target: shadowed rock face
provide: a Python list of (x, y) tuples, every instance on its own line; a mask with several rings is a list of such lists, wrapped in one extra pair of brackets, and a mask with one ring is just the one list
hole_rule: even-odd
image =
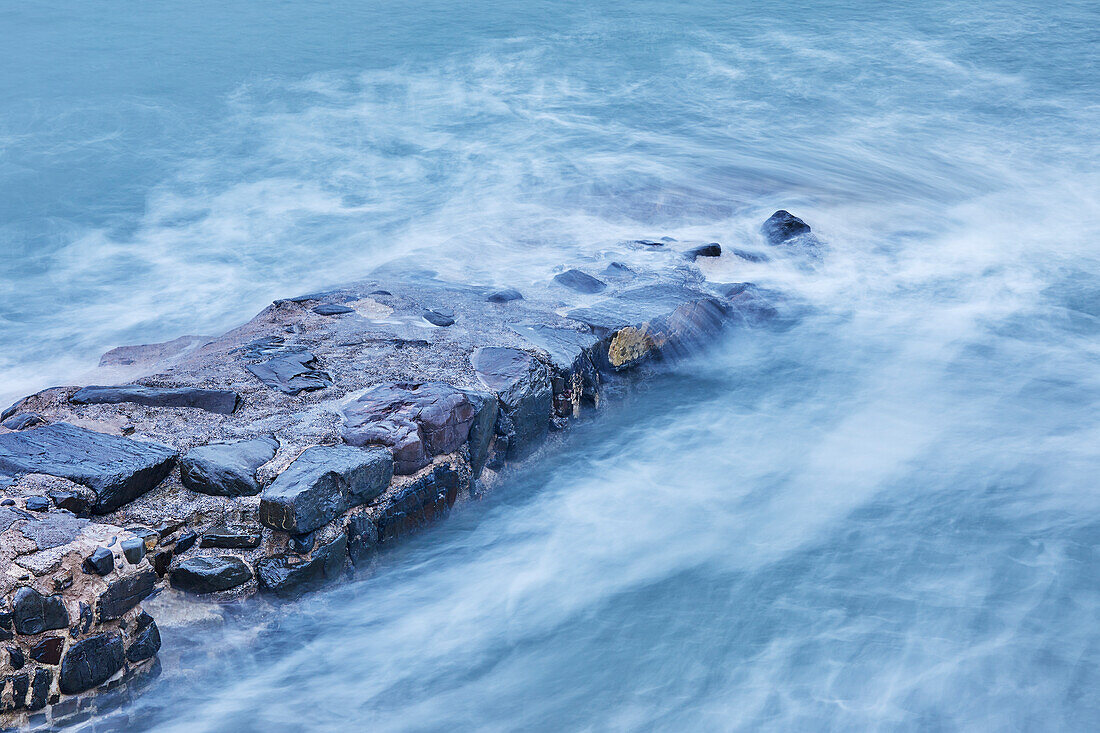
[(278, 443), (274, 438), (264, 437), (250, 440), (201, 446), (191, 450), (180, 459), (181, 479), (184, 486), (199, 493), (220, 496), (250, 496), (260, 493), (261, 488), (256, 478), (256, 470), (273, 458), (278, 448)]
[(487, 408), (486, 395), (473, 394), (439, 382), (419, 384), (402, 383), (376, 386), (344, 408), (344, 425), (342, 436), (348, 444), (357, 446), (384, 445), (392, 450), (396, 474), (411, 474), (427, 465), (433, 456), (457, 451), (469, 438), (471, 429), (482, 410)]
[(578, 269), (571, 269), (555, 276), (554, 280), (558, 283), (574, 291), (585, 294), (593, 294), (601, 292), (607, 289), (607, 284), (600, 280)]
[(183, 561), (171, 571), (170, 579), (173, 587), (190, 593), (205, 594), (232, 589), (245, 583), (252, 579), (252, 572), (242, 560), (233, 556), (212, 557), (206, 556), (197, 556)]
[(61, 664), (60, 689), (62, 693), (73, 694), (87, 690), (104, 682), (121, 669), (124, 663), (123, 641), (119, 633), (93, 635), (71, 646)]
[(498, 397), (503, 415), (507, 420), (503, 434), (509, 444), (508, 453), (516, 457), (528, 454), (547, 433), (551, 414), (552, 395), (548, 368), (528, 352), (518, 349), (495, 347), (483, 347), (475, 350), (471, 361), (479, 380)]
[(17, 474), (38, 473), (65, 478), (93, 489), (97, 497), (92, 509), (95, 514), (105, 514), (147, 492), (165, 478), (175, 462), (176, 452), (168, 447), (95, 432), (64, 423), (58, 423), (24, 432), (0, 435), (0, 471)]
[(272, 593), (281, 597), (293, 597), (317, 588), (325, 583), (338, 577), (343, 571), (347, 554), (347, 538), (344, 534), (315, 550), (309, 560), (292, 564), (287, 556), (281, 556), (263, 559), (256, 564), (257, 581), (262, 592)]
[(131, 403), (154, 407), (183, 408), (194, 408), (222, 414), (230, 414), (234, 412), (239, 400), (237, 393), (229, 390), (221, 390), (190, 388), (170, 388), (148, 387), (137, 385), (124, 385), (122, 386), (90, 386), (82, 388), (69, 399), (75, 404), (108, 404)]
[(259, 508), (259, 520), (267, 526), (294, 534), (303, 534), (317, 529), (352, 508), (364, 504), (380, 495), (387, 488), (393, 473), (393, 460), (389, 450), (379, 447), (362, 449), (349, 446), (316, 446), (306, 450), (270, 485), (263, 491)]

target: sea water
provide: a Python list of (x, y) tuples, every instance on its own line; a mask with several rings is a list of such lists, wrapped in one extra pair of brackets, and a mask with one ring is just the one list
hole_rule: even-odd
[(1096, 2), (485, 2), (191, 2), (0, 2), (0, 395), (7, 400), (53, 384), (76, 384), (108, 347), (219, 332), (248, 318), (273, 299), (340, 282), (396, 256), (413, 256), (454, 278), (520, 288), (623, 238), (671, 236), (760, 249), (759, 222), (780, 207), (804, 217), (827, 245), (815, 261), (790, 252), (758, 264), (728, 257), (707, 266), (716, 281), (751, 281), (784, 292), (797, 319), (783, 327), (739, 331), (568, 432), (560, 449), (525, 463), (486, 497), (382, 556), (367, 576), (269, 612), (249, 602), (196, 629), (164, 629), (163, 675), (127, 708), (139, 727), (161, 730), (1095, 730), (1100, 724), (1100, 17)]

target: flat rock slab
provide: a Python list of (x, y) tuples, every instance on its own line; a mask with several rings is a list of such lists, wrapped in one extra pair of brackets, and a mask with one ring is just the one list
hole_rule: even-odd
[(83, 429), (67, 423), (57, 423), (23, 432), (0, 435), (0, 471), (17, 474), (38, 473), (65, 478), (88, 487), (97, 492), (92, 511), (97, 514), (106, 514), (142, 495), (161, 482), (172, 468), (177, 454), (173, 449), (154, 443), (146, 443)]
[(240, 586), (252, 579), (252, 572), (244, 561), (234, 556), (198, 556), (184, 560), (171, 570), (170, 579), (172, 586), (189, 593), (204, 594), (227, 590)]
[(297, 395), (305, 391), (315, 391), (333, 385), (332, 377), (326, 372), (319, 370), (315, 356), (309, 352), (302, 351), (282, 355), (257, 364), (251, 364), (245, 367), (266, 385), (289, 395)]
[(305, 451), (262, 492), (258, 515), (260, 522), (272, 528), (295, 534), (303, 534), (318, 529), (353, 507), (367, 503), (385, 491), (393, 475), (393, 459), (389, 450), (382, 447), (357, 448), (350, 446), (314, 446)]
[(506, 421), (504, 432), (509, 442), (508, 450), (511, 455), (521, 456), (529, 452), (547, 433), (551, 414), (552, 394), (548, 368), (528, 352), (519, 349), (499, 347), (480, 347), (473, 352), (471, 362), (479, 380), (497, 395)]
[(238, 394), (230, 390), (223, 390), (192, 388), (169, 388), (149, 387), (138, 385), (123, 385), (121, 386), (90, 386), (82, 388), (70, 398), (70, 402), (81, 405), (92, 404), (109, 404), (132, 403), (151, 407), (188, 408), (200, 409), (219, 414), (233, 414), (239, 402)]
[(18, 529), (26, 537), (34, 542), (38, 550), (44, 550), (70, 543), (78, 536), (90, 521), (86, 519), (80, 519), (65, 511), (58, 511), (35, 516), (35, 521), (29, 521)]
[(429, 464), (432, 456), (454, 452), (469, 440), (471, 428), (486, 405), (485, 396), (474, 395), (441, 382), (385, 384), (375, 386), (344, 408), (344, 426), (341, 435), (347, 443), (354, 446), (385, 445), (392, 450), (395, 473), (404, 475), (414, 473)]
[(193, 491), (209, 495), (234, 497), (257, 495), (261, 489), (256, 477), (256, 469), (273, 459), (279, 445), (275, 438), (264, 437), (232, 443), (215, 443), (193, 449), (180, 458), (181, 479), (184, 486)]

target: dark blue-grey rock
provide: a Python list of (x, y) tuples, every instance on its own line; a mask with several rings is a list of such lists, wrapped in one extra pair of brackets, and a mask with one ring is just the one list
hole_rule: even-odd
[(218, 443), (197, 447), (187, 452), (179, 460), (182, 482), (187, 488), (199, 493), (218, 496), (249, 496), (259, 494), (261, 489), (256, 477), (256, 469), (274, 458), (279, 445), (275, 439), (266, 437), (231, 443)]
[(520, 457), (530, 452), (545, 436), (548, 430), (552, 404), (552, 393), (548, 368), (528, 352), (517, 349), (498, 347), (482, 347), (475, 350), (471, 358), (472, 365), (480, 381), (498, 397), (501, 410), (510, 422), (509, 455)]
[(76, 694), (100, 685), (121, 669), (124, 663), (124, 653), (121, 635), (117, 633), (104, 633), (91, 636), (71, 645), (62, 662), (59, 683), (60, 691), (65, 694)]
[(50, 502), (46, 497), (40, 496), (31, 496), (26, 498), (25, 502), (25, 506), (28, 511), (41, 512), (48, 512), (50, 506)]
[(19, 670), (25, 665), (25, 656), (22, 650), (18, 647), (7, 647), (9, 665), (12, 669)]
[(631, 268), (625, 264), (620, 262), (611, 262), (601, 273), (605, 278), (621, 281), (628, 281), (637, 277), (637, 273)]
[(68, 628), (69, 616), (62, 598), (60, 595), (44, 596), (34, 589), (24, 586), (17, 590), (13, 599), (12, 608), (15, 629), (19, 634), (32, 635), (51, 630)]
[(364, 567), (370, 560), (376, 551), (379, 543), (377, 529), (373, 519), (365, 515), (358, 515), (349, 519), (345, 529), (348, 554), (353, 564), (357, 567)]
[(40, 710), (45, 707), (52, 684), (54, 675), (53, 671), (46, 668), (37, 668), (34, 673), (33, 681), (31, 685), (31, 694), (26, 706), (28, 711), (35, 711)]
[(317, 368), (318, 365), (313, 353), (303, 351), (285, 354), (256, 364), (245, 365), (247, 369), (251, 372), (267, 386), (289, 395), (297, 395), (305, 391), (316, 391), (332, 385), (332, 379), (329, 374)]
[(147, 551), (143, 539), (139, 538), (132, 538), (121, 541), (121, 546), (124, 556), (128, 563), (133, 564), (139, 563), (145, 556)]
[[(414, 473), (430, 463), (432, 456), (455, 452), (468, 440), (471, 428), (487, 404), (482, 396), (439, 382), (381, 384), (373, 387), (343, 408), (344, 424), (341, 434), (347, 444), (356, 446), (385, 445), (392, 451), (395, 473), (402, 475)], [(476, 452), (479, 445), (471, 445), (471, 451)]]
[(173, 550), (176, 556), (181, 555), (194, 546), (198, 539), (198, 535), (190, 531), (185, 531), (180, 534), (173, 546)]
[[(30, 676), (25, 672), (7, 677), (0, 677), (0, 713), (22, 709), (26, 704), (26, 697), (30, 684)], [(5, 699), (9, 682), (11, 691), (11, 703), (9, 704)]]
[(600, 280), (578, 269), (571, 269), (554, 276), (554, 281), (572, 290), (585, 294), (593, 294), (601, 292), (607, 288), (607, 284)]
[(93, 491), (85, 487), (79, 487), (72, 490), (55, 489), (47, 492), (56, 507), (78, 516), (85, 516), (90, 512), (96, 497)]
[(445, 516), (455, 502), (459, 486), (459, 477), (455, 471), (445, 466), (436, 466), (430, 474), (419, 479), (405, 487), (382, 508), (375, 518), (377, 543), (382, 544), (395, 540)]
[(126, 438), (98, 433), (65, 423), (56, 423), (29, 431), (0, 435), (0, 471), (18, 474), (39, 473), (65, 478), (88, 487), (96, 492), (96, 501), (91, 510), (97, 514), (106, 514), (147, 492), (167, 476), (175, 461), (176, 451), (160, 444), (139, 442)]
[(511, 288), (506, 288), (491, 292), (486, 298), (487, 302), (500, 303), (504, 303), (523, 299), (523, 295), (518, 290)]
[(722, 253), (722, 246), (718, 243), (711, 243), (695, 247), (687, 251), (685, 255), (688, 259), (695, 260), (701, 257), (720, 257)]
[(769, 261), (768, 257), (760, 253), (739, 249), (731, 249), (730, 252), (733, 255), (749, 262), (757, 263), (761, 263)]
[(103, 593), (96, 599), (96, 615), (100, 622), (120, 618), (153, 592), (156, 581), (156, 575), (151, 569), (144, 569), (113, 581)]
[(31, 412), (18, 414), (5, 420), (1, 423), (4, 427), (10, 430), (21, 430), (45, 423), (45, 420), (38, 414)]
[(181, 408), (193, 408), (221, 414), (232, 414), (240, 401), (237, 393), (230, 390), (207, 389), (187, 387), (179, 388), (150, 387), (139, 385), (122, 385), (120, 386), (90, 386), (82, 388), (70, 398), (70, 402), (81, 405), (90, 404), (108, 404), (131, 403), (152, 407)]
[(4, 421), (17, 414), (29, 398), (25, 397), (20, 399), (5, 409), (0, 414), (0, 421)]
[(393, 473), (393, 459), (388, 449), (381, 447), (360, 448), (344, 446), (315, 446), (307, 449), (262, 492), (258, 514), (260, 522), (272, 528), (295, 534), (310, 532), (323, 526), (349, 509), (369, 502), (386, 490)]
[(287, 555), (261, 559), (255, 563), (257, 583), (261, 592), (271, 593), (284, 598), (294, 597), (308, 591), (314, 590), (327, 582), (338, 578), (344, 568), (344, 560), (347, 553), (347, 537), (342, 534), (335, 539), (314, 550), (311, 558), (303, 562), (293, 562)]
[(172, 586), (187, 593), (204, 594), (227, 590), (240, 586), (249, 581), (253, 576), (252, 572), (244, 561), (234, 556), (196, 556), (183, 561), (170, 571), (169, 575)]
[(804, 221), (784, 210), (778, 210), (761, 225), (761, 231), (769, 244), (779, 245), (801, 235), (810, 233), (811, 229)]
[(126, 649), (126, 659), (133, 663), (139, 662), (155, 656), (161, 647), (161, 638), (155, 620), (148, 614), (144, 612), (137, 619), (133, 629), (130, 633), (133, 640)]
[(42, 638), (31, 648), (30, 653), (31, 659), (42, 664), (57, 665), (60, 661), (64, 643), (63, 637), (50, 636)]
[(204, 548), (242, 549), (249, 549), (258, 547), (262, 539), (261, 527), (257, 525), (222, 525), (210, 529), (203, 533), (200, 545)]
[(431, 310), (425, 310), (422, 314), (424, 319), (436, 326), (445, 327), (455, 324), (455, 319), (450, 315)]
[(354, 312), (354, 309), (350, 307), (331, 303), (327, 303), (313, 307), (312, 311), (320, 315), (328, 316), (345, 314)]
[(92, 554), (84, 559), (82, 567), (83, 572), (91, 574), (93, 573), (102, 576), (106, 575), (114, 569), (114, 555), (110, 550), (104, 547), (98, 547)]

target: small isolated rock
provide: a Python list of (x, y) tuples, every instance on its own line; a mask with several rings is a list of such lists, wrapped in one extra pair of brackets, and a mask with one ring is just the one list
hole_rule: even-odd
[(75, 694), (97, 686), (106, 681), (122, 668), (124, 661), (124, 655), (121, 635), (116, 633), (105, 633), (91, 636), (72, 645), (62, 661), (60, 677), (60, 691), (65, 694)]
[(232, 414), (240, 401), (237, 393), (229, 390), (218, 390), (187, 387), (177, 388), (148, 387), (140, 385), (122, 385), (120, 386), (85, 386), (69, 399), (74, 404), (108, 404), (131, 403), (152, 407), (179, 408), (193, 408), (221, 414)]
[(336, 304), (327, 303), (313, 307), (312, 311), (320, 315), (329, 316), (344, 314), (354, 312), (354, 309), (350, 307)]
[(692, 260), (696, 260), (700, 257), (720, 257), (722, 253), (722, 249), (720, 243), (711, 243), (699, 246), (690, 249), (686, 253), (686, 257)]
[(94, 573), (103, 576), (109, 574), (114, 568), (114, 557), (112, 552), (108, 548), (100, 547), (84, 560), (82, 567), (83, 571), (90, 574)]
[(314, 551), (312, 558), (292, 565), (289, 558), (284, 556), (261, 559), (256, 564), (256, 576), (260, 590), (283, 597), (293, 597), (307, 591), (316, 589), (326, 582), (338, 577), (344, 567), (344, 559), (347, 552), (347, 539), (345, 535), (341, 535)]
[(316, 391), (332, 385), (332, 377), (327, 373), (319, 370), (316, 359), (312, 353), (303, 351), (281, 355), (257, 364), (250, 364), (245, 367), (267, 386), (290, 395), (297, 395), (304, 391)]
[(810, 233), (811, 229), (804, 221), (784, 210), (778, 210), (761, 226), (761, 230), (769, 244), (778, 245), (798, 236)]
[(366, 503), (380, 495), (388, 485), (393, 473), (393, 459), (388, 449), (376, 446), (363, 449), (345, 446), (314, 446), (305, 451), (262, 492), (258, 513), (260, 522), (272, 528), (295, 534), (302, 534), (319, 528), (349, 509)]
[(130, 538), (122, 541), (121, 546), (124, 556), (129, 564), (138, 564), (145, 556), (147, 551), (143, 538)]
[[(641, 240), (634, 240), (633, 243), (639, 245), (650, 247), (660, 247), (664, 246), (664, 242), (651, 240), (639, 239)], [(665, 238), (669, 241), (674, 241), (676, 240), (669, 238)]]
[(486, 297), (487, 302), (502, 303), (523, 299), (522, 294), (517, 290), (511, 288), (507, 288), (492, 292)]
[(232, 443), (220, 443), (197, 447), (186, 453), (180, 460), (181, 480), (187, 488), (199, 493), (218, 496), (251, 496), (260, 493), (261, 488), (256, 477), (256, 469), (273, 459), (279, 444), (275, 439), (266, 437)]
[(553, 277), (554, 281), (566, 287), (578, 292), (585, 294), (593, 294), (601, 292), (607, 288), (607, 284), (600, 280), (577, 269), (570, 269)]
[(38, 496), (31, 496), (26, 499), (26, 509), (30, 511), (41, 512), (46, 512), (49, 510), (50, 502), (46, 497)]
[(44, 596), (34, 589), (27, 587), (21, 587), (16, 592), (12, 606), (15, 630), (20, 634), (31, 635), (50, 630), (68, 628), (69, 618), (62, 596)]
[(454, 324), (455, 320), (452, 316), (432, 310), (425, 310), (422, 314), (423, 318), (434, 325), (441, 327), (446, 327)]
[(5, 420), (1, 423), (4, 427), (10, 430), (21, 430), (45, 423), (45, 420), (39, 415), (35, 413), (21, 413)]
[(216, 557), (201, 556), (189, 558), (170, 571), (170, 581), (173, 587), (189, 593), (204, 594), (227, 590), (237, 587), (252, 579), (252, 572), (244, 561), (235, 556), (222, 556)]

